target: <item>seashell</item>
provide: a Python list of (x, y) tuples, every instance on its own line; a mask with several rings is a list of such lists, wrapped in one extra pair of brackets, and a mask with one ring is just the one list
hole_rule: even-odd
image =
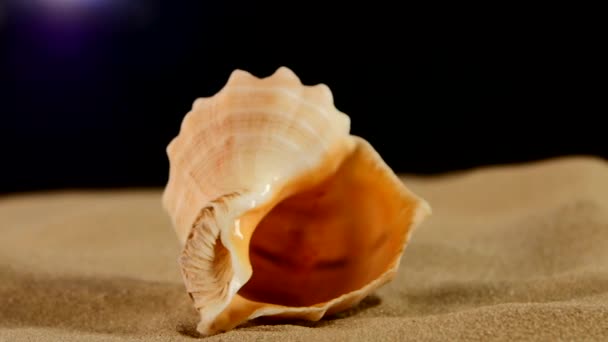
[(197, 329), (204, 337), (229, 330), (251, 319), (262, 316), (315, 320), (353, 307), (373, 291), (393, 278), (398, 269), (402, 255), (413, 231), (431, 211), (427, 202), (408, 189), (366, 140), (350, 134), (350, 118), (335, 108), (331, 91), (326, 85), (305, 86), (289, 68), (281, 67), (271, 76), (258, 78), (242, 70), (235, 70), (224, 87), (215, 96), (197, 99), (183, 121), (178, 136), (166, 147), (170, 163), (169, 176), (162, 200), (183, 249), (179, 261), (185, 287), (201, 317)]

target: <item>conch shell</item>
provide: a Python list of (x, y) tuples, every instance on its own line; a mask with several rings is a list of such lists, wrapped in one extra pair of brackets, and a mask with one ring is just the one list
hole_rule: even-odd
[(166, 148), (170, 163), (169, 178), (162, 199), (183, 249), (179, 261), (185, 286), (201, 316), (197, 329), (204, 337), (228, 330), (248, 320), (262, 316), (312, 320), (353, 307), (378, 287), (393, 279), (412, 231), (430, 212), (430, 206), (406, 187), (366, 140), (349, 134), (350, 118), (334, 107), (332, 95), (327, 85), (305, 86), (290, 69), (283, 66), (270, 76), (261, 79), (239, 69), (233, 72), (224, 88), (212, 97), (197, 99), (183, 121), (179, 134)]

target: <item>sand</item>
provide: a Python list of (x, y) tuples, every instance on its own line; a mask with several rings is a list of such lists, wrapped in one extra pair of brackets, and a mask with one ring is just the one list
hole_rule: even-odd
[[(317, 322), (292, 322), (277, 324), (256, 321), (229, 332), (205, 339), (209, 341), (331, 341), (564, 340), (593, 341), (608, 340), (608, 162), (588, 157), (568, 157), (517, 165), (484, 168), (434, 177), (403, 176), (406, 184), (429, 201), (433, 207), (433, 215), (415, 232), (403, 258), (399, 274), (395, 280), (369, 297), (357, 309)], [(168, 219), (160, 204), (161, 189), (114, 191), (68, 191), (13, 195), (0, 197), (0, 341), (192, 341), (197, 317), (182, 284), (176, 261), (179, 248)]]

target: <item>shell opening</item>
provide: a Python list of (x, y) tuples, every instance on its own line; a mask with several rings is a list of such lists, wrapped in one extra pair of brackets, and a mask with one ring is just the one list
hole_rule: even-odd
[(249, 300), (292, 307), (310, 306), (328, 301), (361, 288), (395, 265), (405, 244), (412, 221), (413, 214), (419, 203), (414, 197), (395, 186), (395, 179), (388, 175), (385, 170), (377, 165), (378, 161), (370, 154), (370, 150), (359, 146), (340, 166), (337, 171), (320, 183), (306, 189), (302, 189), (278, 203), (256, 226), (249, 244), (249, 257), (253, 271), (250, 280), (239, 290), (239, 295)]

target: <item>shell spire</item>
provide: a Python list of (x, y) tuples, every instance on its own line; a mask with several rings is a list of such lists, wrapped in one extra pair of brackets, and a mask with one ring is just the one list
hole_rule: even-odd
[(170, 163), (169, 176), (162, 201), (172, 220), (177, 237), (183, 247), (179, 261), (185, 285), (200, 315), (199, 333), (210, 335), (233, 328), (250, 319), (261, 316), (273, 316), (317, 320), (325, 315), (352, 307), (373, 290), (393, 278), (413, 229), (430, 213), (430, 206), (422, 199), (408, 190), (365, 139), (349, 134), (350, 118), (335, 108), (331, 91), (326, 85), (305, 86), (289, 68), (282, 67), (270, 76), (260, 79), (245, 71), (234, 70), (224, 88), (212, 97), (197, 99), (183, 121), (178, 136), (172, 140), (167, 149)]

